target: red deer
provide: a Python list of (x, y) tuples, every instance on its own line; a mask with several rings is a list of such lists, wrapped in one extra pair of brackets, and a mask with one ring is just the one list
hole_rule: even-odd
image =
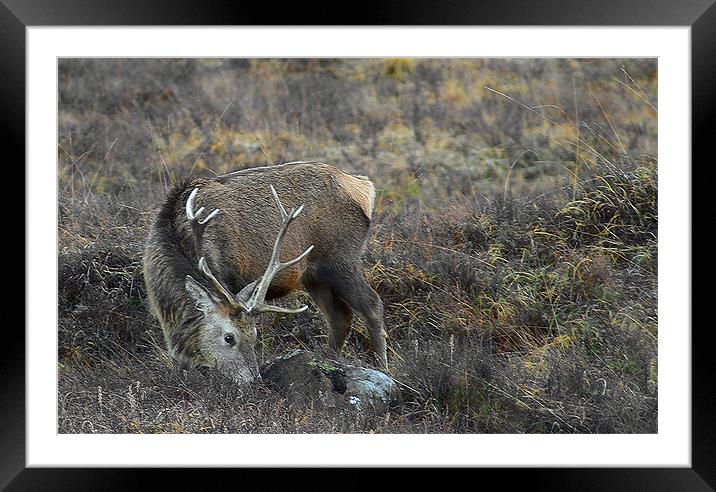
[[(342, 348), (355, 311), (364, 318), (370, 333), (372, 349), (383, 368), (387, 363), (382, 301), (364, 278), (361, 255), (367, 241), (374, 203), (374, 186), (368, 178), (346, 173), (332, 166), (316, 162), (295, 162), (281, 165), (247, 169), (209, 179), (184, 180), (173, 187), (163, 202), (150, 229), (143, 258), (145, 283), (151, 308), (161, 325), (169, 352), (180, 364), (213, 367), (241, 383), (253, 380), (259, 373), (254, 347), (257, 336), (254, 318), (264, 312), (301, 312), (306, 306), (295, 309), (283, 308), (265, 302), (299, 290), (307, 291), (328, 321), (328, 346), (337, 353)], [(283, 263), (279, 258), (294, 258)]]

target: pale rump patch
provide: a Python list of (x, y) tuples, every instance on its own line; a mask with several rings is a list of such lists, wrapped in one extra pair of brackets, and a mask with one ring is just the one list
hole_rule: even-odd
[(359, 205), (369, 220), (372, 216), (375, 193), (375, 189), (373, 184), (370, 179), (364, 176), (352, 175), (339, 171), (335, 174), (339, 184), (355, 203)]

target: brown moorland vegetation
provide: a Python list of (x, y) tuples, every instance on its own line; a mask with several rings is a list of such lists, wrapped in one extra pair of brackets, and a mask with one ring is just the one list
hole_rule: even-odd
[[(145, 432), (230, 433), (365, 432), (651, 433), (657, 431), (657, 87), (656, 60), (560, 59), (61, 59), (59, 63), (58, 153), (59, 217), (58, 431), (62, 433)], [(159, 326), (148, 311), (142, 277), (141, 251), (153, 210), (173, 181), (185, 176), (208, 176), (258, 165), (270, 165), (294, 160), (317, 160), (371, 176), (378, 189), (375, 217), (364, 261), (368, 279), (384, 300), (391, 375), (401, 383), (403, 402), (384, 417), (358, 418), (352, 415), (317, 416), (311, 408), (295, 406), (259, 383), (242, 390), (212, 371), (176, 370), (166, 352)], [(322, 352), (326, 346), (323, 316), (314, 308), (298, 315), (263, 317), (257, 349), (264, 363), (296, 347)], [(357, 320), (341, 359), (368, 364), (366, 328)]]

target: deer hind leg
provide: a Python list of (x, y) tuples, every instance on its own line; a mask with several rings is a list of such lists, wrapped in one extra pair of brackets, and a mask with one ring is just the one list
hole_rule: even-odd
[(343, 346), (353, 318), (353, 313), (349, 305), (332, 293), (330, 287), (314, 283), (310, 283), (306, 287), (309, 293), (326, 317), (328, 324), (328, 344), (330, 349), (336, 353), (340, 352)]
[(342, 300), (349, 305), (352, 309), (363, 317), (369, 330), (371, 342), (371, 348), (375, 355), (380, 366), (387, 367), (386, 343), (386, 335), (383, 318), (383, 304), (379, 296), (364, 279), (362, 267), (357, 265), (344, 267), (332, 265), (329, 271), (328, 280), (334, 297)]
[[(327, 294), (319, 292), (323, 286), (328, 287), (333, 303), (327, 305), (336, 306), (348, 306), (365, 320), (370, 333), (371, 347), (376, 356), (378, 364), (382, 367), (387, 367), (386, 342), (386, 335), (383, 318), (383, 304), (379, 296), (364, 279), (362, 267), (359, 263), (351, 265), (333, 263), (314, 267), (310, 273), (305, 274), (302, 282), (314, 299), (327, 299)], [(328, 343), (335, 343), (340, 346), (345, 338), (345, 334), (343, 330), (347, 331), (350, 321), (345, 324), (332, 324), (328, 315), (331, 332), (335, 332), (333, 326), (340, 326), (332, 336), (335, 342), (331, 342), (331, 336)], [(316, 289), (315, 295), (310, 290)], [(319, 304), (326, 301), (318, 300)]]
[(383, 303), (379, 296), (362, 277), (362, 274), (359, 279), (354, 280), (351, 289), (357, 294), (354, 298), (349, 296), (345, 299), (352, 299), (349, 303), (365, 320), (369, 329), (371, 340), (371, 348), (375, 355), (381, 367), (387, 368), (386, 337), (387, 336), (384, 325), (383, 316)]

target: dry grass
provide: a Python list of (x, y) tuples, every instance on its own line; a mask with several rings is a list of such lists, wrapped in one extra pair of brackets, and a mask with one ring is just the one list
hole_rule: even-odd
[[(657, 179), (656, 146), (656, 62), (643, 60), (103, 60), (61, 60), (58, 157), (60, 194), (59, 291), (59, 432), (525, 432), (657, 432)], [(403, 403), (384, 418), (359, 419), (351, 415), (318, 416), (311, 408), (293, 406), (259, 384), (242, 391), (211, 371), (177, 371), (167, 356), (158, 325), (148, 314), (142, 277), (141, 250), (151, 212), (172, 180), (185, 175), (202, 175), (299, 159), (317, 159), (371, 176), (379, 189), (374, 226), (365, 259), (367, 276), (385, 302), (392, 374), (403, 387)], [(263, 319), (258, 349), (266, 361), (298, 346), (320, 351), (326, 346), (322, 317), (313, 309), (299, 315)], [(342, 357), (353, 362), (367, 362), (365, 328), (356, 325)]]

